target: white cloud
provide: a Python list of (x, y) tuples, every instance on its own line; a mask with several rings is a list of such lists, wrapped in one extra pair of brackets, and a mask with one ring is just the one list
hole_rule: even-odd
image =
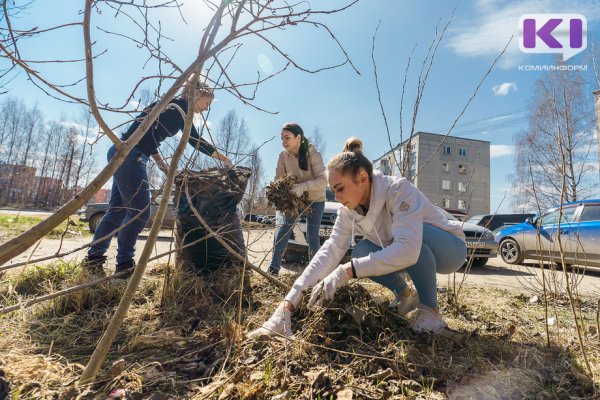
[[(499, 65), (504, 68), (512, 68), (523, 60), (525, 55), (520, 51), (518, 43), (519, 36), (518, 25), (519, 18), (524, 14), (533, 13), (562, 13), (566, 12), (564, 0), (524, 0), (517, 2), (505, 0), (476, 0), (474, 7), (476, 11), (473, 15), (453, 27), (450, 32), (449, 47), (459, 55), (467, 57), (490, 57), (498, 56), (513, 35), (512, 40), (501, 60)], [(594, 0), (574, 0), (568, 2), (568, 12), (584, 14), (588, 21), (597, 20), (600, 16), (600, 4)]]
[(512, 88), (513, 91), (517, 91), (517, 86), (515, 82), (505, 82), (500, 84), (493, 87), (492, 90), (495, 96), (506, 96)]
[(505, 145), (490, 145), (490, 158), (496, 158), (511, 155), (513, 154), (513, 146)]

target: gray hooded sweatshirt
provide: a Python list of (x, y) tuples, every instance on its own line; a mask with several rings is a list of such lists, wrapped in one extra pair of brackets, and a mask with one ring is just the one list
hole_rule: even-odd
[(465, 237), (460, 225), (451, 223), (433, 204), (430, 200), (406, 179), (384, 175), (378, 171), (374, 171), (373, 176), (369, 209), (365, 216), (343, 206), (338, 209), (337, 216), (331, 235), (316, 254), (302, 274), (298, 277), (286, 299), (296, 306), (299, 304), (302, 292), (320, 281), (335, 269), (349, 248), (356, 232), (375, 244), (379, 245), (382, 249), (360, 258), (352, 259), (358, 277), (378, 276), (401, 270), (415, 264), (420, 254), (423, 236), (423, 223), (429, 224), (452, 234), (464, 241)]

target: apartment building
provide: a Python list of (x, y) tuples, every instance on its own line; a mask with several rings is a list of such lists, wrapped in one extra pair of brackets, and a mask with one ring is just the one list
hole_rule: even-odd
[(490, 213), (490, 142), (486, 141), (441, 135), (424, 132), (419, 132), (414, 135), (409, 144), (408, 140), (397, 146), (373, 161), (374, 168), (388, 175), (404, 176), (412, 182), (434, 203), (446, 209), (459, 211), (468, 215), (485, 214)]

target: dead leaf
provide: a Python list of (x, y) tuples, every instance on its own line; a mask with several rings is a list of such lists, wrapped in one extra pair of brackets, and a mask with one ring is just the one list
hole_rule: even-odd
[(350, 388), (346, 388), (336, 393), (336, 396), (338, 400), (353, 400), (353, 392)]

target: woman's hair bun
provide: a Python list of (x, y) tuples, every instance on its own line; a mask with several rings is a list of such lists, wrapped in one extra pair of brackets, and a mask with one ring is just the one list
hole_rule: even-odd
[(357, 154), (362, 154), (362, 142), (359, 138), (355, 137), (350, 137), (345, 143), (343, 151), (350, 152), (359, 153)]

